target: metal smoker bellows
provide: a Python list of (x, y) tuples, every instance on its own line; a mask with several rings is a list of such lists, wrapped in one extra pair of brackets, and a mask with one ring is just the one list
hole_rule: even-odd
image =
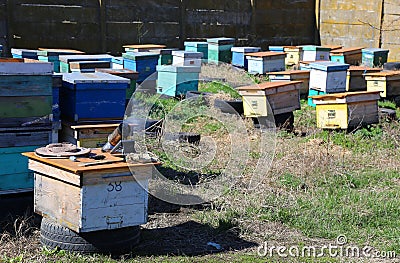
[(106, 144), (102, 147), (102, 152), (106, 152), (110, 151), (111, 153), (115, 153), (120, 150), (124, 153), (128, 153), (135, 152), (134, 147), (134, 141), (132, 140), (122, 140), (122, 132), (125, 131), (129, 131), (129, 126), (125, 123), (120, 123), (118, 127), (108, 136), (108, 140)]

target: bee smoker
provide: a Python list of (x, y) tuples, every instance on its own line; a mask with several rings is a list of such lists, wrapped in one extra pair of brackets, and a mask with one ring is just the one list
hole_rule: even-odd
[(134, 152), (134, 141), (130, 140), (127, 140), (123, 141), (122, 139), (122, 135), (123, 131), (128, 133), (129, 126), (125, 123), (120, 123), (116, 129), (108, 136), (108, 140), (106, 144), (102, 147), (102, 152), (107, 152), (116, 153), (120, 147), (121, 149), (122, 147), (122, 152), (126, 153), (133, 152)]

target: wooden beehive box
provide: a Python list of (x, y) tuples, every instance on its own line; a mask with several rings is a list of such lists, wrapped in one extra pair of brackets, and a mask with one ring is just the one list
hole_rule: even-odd
[(284, 49), (285, 54), (286, 52), (285, 65), (289, 66), (298, 65), (299, 63), (299, 62), (303, 60), (302, 55), (303, 55), (301, 46), (285, 46)]
[(302, 83), (301, 81), (283, 81), (279, 82), (266, 82), (256, 85), (241, 87), (238, 88), (239, 93), (243, 98), (244, 115), (247, 117), (264, 117), (272, 114), (275, 115), (292, 112), (295, 110), (300, 109), (300, 91)]
[(39, 51), (37, 52), (38, 58), (38, 60), (46, 62), (49, 62), (53, 63), (54, 68), (54, 72), (60, 72), (60, 65), (59, 56), (62, 55), (75, 55), (84, 54), (84, 52), (76, 50), (66, 49), (57, 49), (43, 48), (39, 48)]
[(11, 48), (11, 53), (13, 58), (25, 58), (37, 60), (38, 58), (38, 53), (37, 55), (38, 50), (27, 49)]
[(349, 92), (358, 91), (366, 91), (367, 89), (367, 82), (365, 79), (364, 74), (376, 72), (380, 72), (382, 70), (379, 68), (373, 68), (361, 66), (350, 66), (347, 72), (346, 91), (351, 91)]
[(299, 46), (302, 48), (301, 53), (301, 61), (329, 61), (329, 53), (331, 49), (326, 47), (311, 45), (307, 45), (303, 46)]
[(33, 122), (37, 125), (51, 125), (52, 103), (52, 79), (53, 67), (51, 63), (36, 61), (38, 60), (3, 58), (0, 61), (0, 127), (16, 127), (20, 126), (24, 123), (29, 123)]
[(154, 49), (149, 51), (158, 54), (159, 54), (158, 66), (159, 65), (171, 65), (173, 62), (173, 57), (172, 52), (178, 50), (175, 48), (165, 48), (161, 49)]
[(139, 73), (137, 81), (138, 83), (142, 83), (143, 81), (154, 73), (156, 72), (156, 68), (158, 64), (159, 56), (159, 54), (151, 52), (130, 52), (126, 53), (123, 53), (124, 63), (124, 68), (129, 69), (135, 71)]
[(178, 51), (172, 51), (173, 61), (172, 60), (172, 65), (181, 66), (193, 66), (200, 67), (202, 62), (202, 57), (203, 53), (199, 52), (186, 51), (182, 51), (176, 50)]
[(148, 52), (151, 50), (158, 49), (162, 49), (167, 47), (165, 45), (153, 44), (134, 44), (132, 45), (124, 45), (123, 48), (124, 48), (126, 52)]
[(60, 72), (64, 73), (68, 73), (71, 72), (70, 66), (70, 62), (81, 61), (106, 61), (111, 62), (113, 57), (113, 56), (106, 54), (99, 54), (95, 55), (61, 55), (59, 56), (60, 64)]
[(381, 67), (387, 62), (389, 50), (388, 49), (374, 48), (364, 48), (366, 49), (362, 49), (362, 63), (364, 66), (373, 67)]
[(344, 47), (341, 45), (335, 45), (331, 44), (333, 45), (324, 45), (321, 47), (328, 48), (330, 49), (330, 51), (340, 49)]
[(321, 95), (329, 94), (328, 93), (318, 90), (312, 89), (309, 89), (308, 94), (308, 99), (307, 104), (312, 107), (316, 107), (316, 105), (313, 101), (312, 96)]
[(85, 73), (75, 72), (63, 74), (63, 86), (60, 93), (60, 101), (61, 115), (63, 119), (78, 122), (89, 120), (122, 119), (124, 117), (126, 98), (126, 91), (129, 87), (130, 80), (128, 79), (109, 74), (99, 72), (91, 73)]
[(286, 54), (282, 52), (268, 52), (260, 52), (250, 53), (246, 54), (246, 58), (248, 61), (248, 72), (252, 74), (264, 74), (268, 72), (279, 71), (285, 71), (285, 60)]
[(330, 61), (324, 61), (318, 62), (310, 63), (310, 69), (311, 67), (309, 86), (310, 89), (319, 90), (328, 93), (338, 92), (342, 92), (346, 91), (346, 84), (348, 64), (339, 63)]
[(130, 100), (132, 96), (136, 89), (136, 80), (138, 79), (139, 75), (139, 73), (135, 71), (127, 69), (106, 69), (104, 68), (100, 69), (98, 68), (94, 70), (97, 72), (101, 72), (109, 74), (114, 75), (125, 78), (130, 80), (130, 85), (126, 93), (126, 99), (129, 100)]
[(248, 67), (248, 62), (246, 58), (246, 53), (251, 53), (258, 52), (262, 49), (259, 47), (233, 47), (231, 48), (232, 54), (232, 65), (239, 67), (241, 67), (247, 69)]
[(363, 47), (350, 47), (348, 48), (344, 48), (332, 50), (330, 53), (331, 61), (337, 62), (340, 63), (344, 63), (352, 65), (360, 65), (362, 62), (362, 51)]
[(74, 62), (70, 62), (70, 68), (71, 72), (94, 73), (96, 68), (111, 68), (111, 61), (72, 61)]
[(102, 147), (106, 144), (108, 139), (108, 135), (110, 134), (118, 127), (119, 123), (114, 124), (110, 123), (99, 123), (93, 124), (77, 125), (64, 121), (62, 124), (62, 128), (60, 132), (60, 141), (65, 142), (69, 142), (79, 147), (92, 148), (97, 148)]
[(378, 109), (379, 92), (371, 92), (363, 91), (361, 92), (356, 92), (338, 93), (325, 95), (313, 96), (311, 97), (316, 105), (317, 128), (325, 129), (345, 129), (361, 127), (370, 124), (374, 124), (379, 122)]
[(300, 90), (300, 95), (308, 95), (309, 85), (310, 71), (306, 70), (288, 70), (290, 71), (272, 72), (267, 73), (267, 75), (272, 82), (281, 81), (302, 81), (302, 87)]
[[(33, 152), (23, 153), (29, 160), (29, 169), (33, 170), (35, 178), (34, 207), (36, 213), (54, 220), (61, 225), (79, 233), (122, 228), (140, 225), (147, 222), (148, 195), (148, 181), (152, 174), (154, 164), (128, 164), (122, 161), (114, 163), (83, 167), (79, 165), (88, 162), (93, 162), (92, 158), (78, 157), (79, 162), (72, 162), (68, 159), (47, 159), (38, 157)], [(107, 153), (101, 153), (99, 148), (91, 152), (107, 156), (105, 161), (118, 161), (122, 159)]]
[(51, 127), (42, 127), (20, 127), (0, 128), (0, 195), (5, 194), (33, 191), (33, 173), (28, 168), (28, 159), (20, 154), (27, 151), (32, 151), (37, 148), (44, 146), (52, 142), (52, 132)]
[(392, 98), (400, 95), (400, 71), (381, 71), (381, 72), (365, 74), (365, 78), (367, 82), (367, 91), (380, 91), (380, 96), (384, 98)]
[(203, 54), (203, 59), (206, 60), (208, 59), (208, 43), (206, 42), (194, 42), (186, 41), (188, 42), (184, 42), (185, 50), (185, 51), (202, 52)]
[(233, 38), (219, 37), (221, 38), (211, 38), (207, 39), (208, 47), (208, 60), (209, 62), (213, 62), (218, 64), (218, 62), (231, 63), (232, 57), (231, 49), (234, 45), (235, 39)]
[(187, 91), (197, 91), (198, 87), (199, 75), (202, 67), (194, 66), (185, 66), (167, 65), (162, 66), (157, 66), (158, 77), (157, 86), (157, 93), (165, 95), (174, 97), (176, 96), (185, 95)]

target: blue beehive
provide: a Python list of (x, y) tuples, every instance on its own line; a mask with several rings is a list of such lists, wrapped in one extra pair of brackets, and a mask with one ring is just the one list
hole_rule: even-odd
[(325, 95), (329, 93), (323, 91), (312, 89), (310, 87), (308, 94), (308, 105), (314, 107), (316, 107), (316, 104), (313, 103), (313, 99), (309, 97), (319, 95)]
[(15, 58), (26, 58), (33, 59), (37, 60), (38, 58), (38, 53), (37, 55), (38, 50), (25, 49), (21, 49), (13, 48), (11, 50), (12, 57)]
[(201, 67), (195, 66), (184, 66), (166, 65), (164, 66), (157, 66), (158, 77), (157, 90), (158, 93), (174, 97), (186, 94), (187, 91), (198, 91), (198, 86), (199, 74), (201, 70)]
[(75, 72), (73, 73), (63, 74), (63, 85), (60, 94), (60, 106), (62, 118), (75, 121), (114, 119), (122, 119), (124, 115), (125, 107), (126, 92), (129, 87), (130, 80), (128, 79), (109, 74), (99, 72), (91, 73), (85, 73)]
[(247, 69), (248, 63), (248, 62), (245, 56), (245, 53), (259, 52), (261, 49), (260, 47), (233, 47), (231, 48), (232, 54), (232, 65), (239, 67), (241, 67)]
[(185, 49), (185, 51), (202, 52), (203, 54), (202, 58), (205, 60), (209, 59), (208, 58), (208, 43), (206, 42), (186, 42), (184, 43)]
[(132, 70), (138, 72), (139, 74), (137, 81), (139, 83), (143, 82), (143, 81), (154, 73), (156, 72), (156, 68), (158, 64), (159, 54), (151, 52), (129, 52), (127, 53), (123, 53), (124, 63), (124, 68)]
[(362, 49), (362, 64), (369, 67), (373, 67), (375, 66), (380, 67), (385, 63), (387, 62), (389, 50), (388, 49), (374, 48), (364, 48), (366, 49)]

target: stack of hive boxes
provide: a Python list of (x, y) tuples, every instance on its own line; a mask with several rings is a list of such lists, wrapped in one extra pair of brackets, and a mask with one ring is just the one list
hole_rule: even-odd
[(203, 53), (194, 51), (172, 51), (173, 59), (173, 65), (161, 65), (157, 66), (158, 77), (157, 88), (157, 92), (161, 94), (174, 97), (179, 96), (185, 95), (189, 91), (197, 91), (198, 89), (199, 76), (201, 69), (201, 65)]
[(0, 171), (0, 194), (30, 191), (33, 189), (33, 175), (28, 169), (28, 159), (20, 154), (23, 152), (32, 151), (38, 147), (42, 147), (52, 142), (53, 138), (52, 133), (52, 114), (53, 94), (52, 89), (53, 83), (52, 79), (53, 67), (51, 63), (40, 62), (35, 60), (23, 59), (6, 59), (0, 59), (0, 165), (2, 168)]
[(53, 63), (54, 68), (54, 72), (60, 72), (60, 63), (59, 56), (62, 55), (71, 55), (84, 54), (84, 52), (76, 50), (62, 49), (53, 49), (39, 48), (39, 51), (37, 52), (38, 58), (40, 61), (49, 62)]
[[(346, 90), (362, 90), (361, 83), (357, 82), (353, 72), (357, 72), (357, 68), (353, 68), (349, 71), (349, 64), (329, 61), (315, 62), (310, 64), (311, 70), (310, 74), (309, 99), (309, 105), (316, 106), (317, 127), (327, 129), (351, 129), (378, 122), (378, 108), (379, 92), (358, 91), (354, 92), (346, 92)], [(348, 74), (353, 74), (353, 83), (351, 76)]]
[(89, 73), (74, 72), (63, 74), (63, 82), (60, 94), (60, 102), (62, 125), (62, 129), (60, 133), (60, 140), (70, 142), (81, 147), (101, 147), (106, 143), (107, 137), (124, 118), (127, 92), (130, 87), (130, 80), (119, 76), (101, 72)]

